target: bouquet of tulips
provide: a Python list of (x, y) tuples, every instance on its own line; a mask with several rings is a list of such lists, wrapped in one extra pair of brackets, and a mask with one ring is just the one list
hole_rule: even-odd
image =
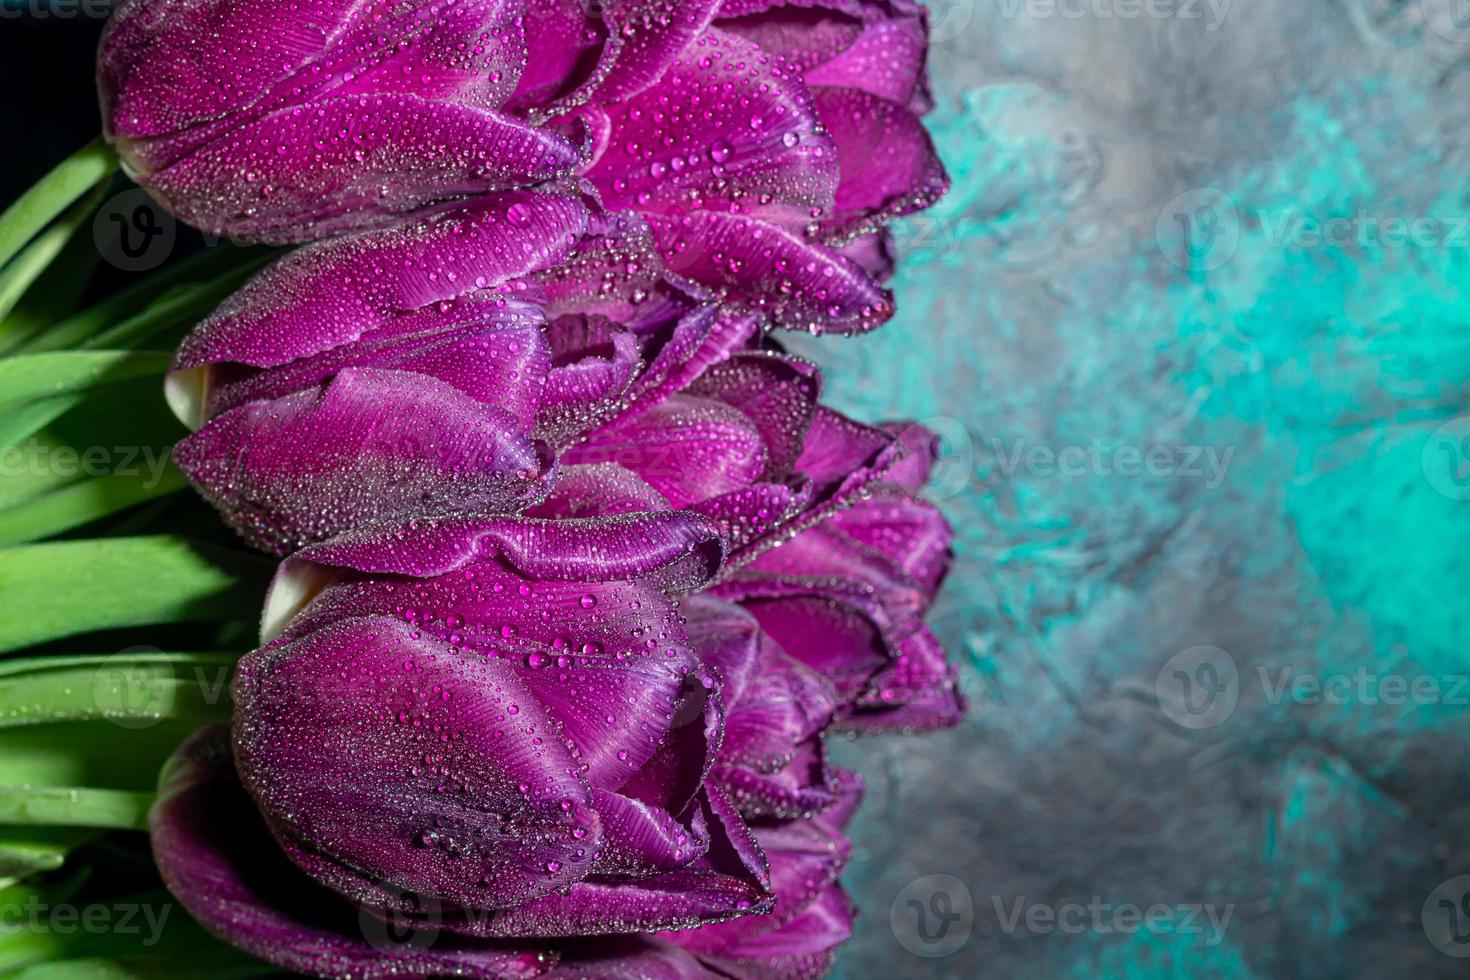
[[(864, 424), (822, 404), (820, 371), (781, 347), (779, 330), (859, 333), (891, 318), (889, 221), (937, 201), (948, 182), (925, 129), (927, 18), (911, 0), (124, 0), (109, 24), (97, 60), (104, 138), (67, 161), (0, 216), (1, 443), (39, 449), (174, 442), (171, 467), (156, 480), (7, 472), (0, 504), (0, 592), (11, 611), (0, 642), (0, 894), (46, 902), (161, 884), (189, 916), (148, 949), (36, 935), (0, 942), (0, 969), (62, 961), (136, 974), (252, 975), (282, 970), (329, 977), (806, 978), (826, 973), (854, 918), (839, 882), (862, 779), (828, 763), (828, 732), (905, 732), (953, 726), (964, 712), (950, 665), (923, 619), (950, 565), (951, 528), (923, 496), (936, 438), (915, 423)], [(65, 259), (118, 170), (184, 223), (230, 240), (75, 312), (84, 267)]]

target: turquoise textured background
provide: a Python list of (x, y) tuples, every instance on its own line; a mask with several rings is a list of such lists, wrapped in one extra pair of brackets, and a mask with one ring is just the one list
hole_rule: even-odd
[[(954, 733), (835, 746), (871, 783), (847, 882), (861, 910), (857, 935), (839, 960), (838, 977), (1463, 977), (1469, 953), (1470, 829), (1470, 598), (1470, 177), (1463, 123), (1470, 87), (1470, 27), (1451, 0), (952, 1), (934, 8), (935, 133), (957, 185), (942, 207), (903, 226), (898, 321), (866, 338), (793, 341), (827, 368), (829, 399), (863, 418), (925, 418), (946, 437), (937, 493), (959, 532), (958, 566), (934, 615), (973, 702), (969, 721)], [(1016, 907), (1072, 916), (1062, 925), (1006, 921)], [(1130, 921), (1128, 905), (1163, 907), (1152, 928)], [(1154, 454), (1154, 473), (1128, 470), (1129, 451)], [(926, 941), (910, 899), (930, 914)]]

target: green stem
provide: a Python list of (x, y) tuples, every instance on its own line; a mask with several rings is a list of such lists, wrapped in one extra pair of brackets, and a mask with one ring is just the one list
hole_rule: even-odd
[(9, 262), (23, 246), (89, 190), (109, 176), (117, 167), (117, 156), (102, 139), (98, 138), (69, 157), (28, 190), (0, 215), (0, 267)]
[(187, 482), (177, 469), (170, 465), (157, 476), (147, 472), (111, 473), (65, 487), (0, 512), (0, 547), (39, 540), (93, 522), (141, 503), (173, 493), (187, 486)]
[(178, 536), (158, 535), (142, 537), (59, 541), (0, 549), (0, 590), (5, 609), (19, 612), (0, 618), (0, 653), (81, 633), (181, 622), (218, 624), (227, 621), (252, 621), (257, 617), (272, 565), (269, 560), (231, 548), (197, 542)]
[(155, 723), (167, 719), (198, 724), (228, 724), (231, 710), (229, 679), (238, 654), (141, 653), (105, 655), (51, 656), (0, 661), (0, 729), (42, 724), (101, 721)]
[(146, 829), (146, 816), (155, 796), (153, 792), (77, 787), (0, 786), (0, 824), (67, 826), (113, 829)]
[[(279, 256), (278, 251), (248, 257), (241, 263), (239, 249), (213, 249), (195, 256), (56, 325), (22, 348), (27, 354), (79, 347), (91, 349), (130, 346), (205, 316), (255, 272)], [(237, 262), (218, 275), (203, 282), (196, 278), (223, 264), (222, 258)]]
[[(63, 219), (45, 230), (28, 245), (14, 260), (0, 270), (0, 321), (4, 321), (26, 293), (27, 289), (44, 273), (90, 216), (101, 198), (101, 186), (74, 208)], [(0, 348), (10, 348), (28, 339), (22, 332), (23, 326), (6, 321), (0, 329)]]

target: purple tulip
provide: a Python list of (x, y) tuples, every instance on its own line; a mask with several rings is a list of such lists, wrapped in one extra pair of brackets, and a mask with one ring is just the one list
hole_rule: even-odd
[(871, 245), (859, 246), (855, 261), (840, 249), (857, 236), (875, 237), (885, 222), (937, 202), (949, 181), (917, 114), (928, 109), (925, 61), (928, 31), (923, 9), (912, 2), (829, 0), (795, 3), (698, 0), (678, 6), (666, 25), (628, 39), (622, 27), (639, 3), (604, 3), (601, 14), (565, 0), (530, 0), (526, 33), (530, 51), (563, 51), (518, 96), (517, 105), (533, 106), (554, 99), (574, 119), (594, 135), (590, 161), (583, 169), (609, 209), (635, 209), (646, 216), (672, 269), (714, 290), (727, 305), (793, 328), (848, 331), (872, 328), (892, 315), (892, 298), (873, 281), (885, 272)]
[[(224, 938), (287, 969), (322, 969), (313, 958), (329, 948), (343, 973), (363, 940), (340, 928), (355, 915), (454, 933), (453, 947), (471, 950), (462, 968), (483, 974), (472, 957), (521, 955), (524, 940), (679, 929), (771, 909), (768, 864), (724, 788), (708, 777), (721, 744), (726, 712), (718, 669), (702, 663), (682, 626), (672, 597), (700, 586), (717, 570), (724, 550), (715, 532), (692, 514), (667, 512), (583, 522), (464, 517), (368, 527), (304, 550), (284, 564), (268, 597), (263, 629), (268, 645), (242, 659), (235, 682), (234, 765), (273, 842), (298, 870), (251, 873), (253, 857), (268, 841), (258, 830), (235, 836), (206, 825), (225, 806), (209, 797), (238, 792), (224, 763), (167, 778), (152, 821), (156, 855), (170, 888), (198, 919)], [(291, 895), (320, 885), (337, 897), (317, 899), (321, 914), (298, 921)], [(405, 973), (440, 972), (440, 967), (398, 964)], [(230, 826), (256, 826), (236, 814)]]
[[(308, 245), (262, 271), (184, 340), (167, 383), (168, 399), (181, 419), (200, 430), (177, 447), (175, 460), (197, 488), (251, 544), (282, 554), (373, 520), (465, 512), (518, 513), (545, 497), (555, 474), (554, 448), (573, 471), (558, 484), (563, 504), (545, 509), (545, 516), (576, 516), (575, 496), (596, 462), (618, 456), (640, 423), (662, 429), (657, 417), (724, 398), (727, 417), (743, 416), (734, 399), (762, 420), (741, 430), (750, 438), (784, 440), (788, 457), (815, 408), (816, 377), (804, 363), (742, 352), (759, 333), (755, 319), (722, 314), (707, 292), (667, 273), (645, 222), (633, 215), (590, 217), (576, 198), (517, 191), (388, 231), (368, 232)], [(751, 508), (755, 496), (771, 499), (773, 524), (820, 500), (820, 488), (777, 486), (792, 461), (781, 458), (753, 490), (712, 500), (708, 508)], [(653, 487), (626, 473), (646, 500), (630, 509), (668, 506), (657, 487), (692, 476), (679, 433), (655, 446), (664, 455), (642, 460)], [(758, 406), (766, 390), (790, 402), (794, 417), (782, 421)], [(588, 513), (610, 513), (605, 500)], [(890, 440), (872, 430), (875, 447)]]
[(281, 554), (372, 520), (470, 511), (516, 513), (545, 496), (555, 469), (554, 452), (537, 434), (538, 416), (553, 363), (538, 292), (526, 280), (570, 254), (587, 222), (586, 208), (571, 197), (517, 191), (385, 232), (366, 232), (305, 246), (259, 273), (183, 342), (166, 386), (170, 402), (183, 421), (201, 430), (179, 443), (174, 459), (193, 484), (253, 545)]
[(934, 437), (917, 425), (892, 429), (909, 454), (887, 471), (885, 481), (869, 485), (865, 499), (761, 555), (714, 587), (713, 593), (744, 606), (789, 655), (820, 672), (836, 685), (839, 703), (838, 727), (854, 730), (920, 730), (952, 727), (960, 721), (966, 706), (942, 646), (923, 620), (952, 563), (953, 530), (936, 507), (916, 495), (928, 478), (934, 457)]
[(958, 724), (964, 710), (953, 668), (924, 618), (952, 562), (952, 529), (937, 508), (917, 496), (934, 463), (935, 438), (920, 426), (871, 427), (854, 422), (819, 404), (820, 379), (813, 365), (789, 356), (749, 349), (726, 352), (680, 389), (650, 392), (564, 450), (557, 487), (529, 512), (550, 519), (672, 508), (700, 513), (720, 525), (730, 556), (713, 593), (746, 605), (789, 654), (837, 683), (839, 724), (848, 729), (934, 729)]
[(850, 854), (850, 845), (842, 832), (861, 798), (862, 782), (856, 774), (838, 770), (839, 799), (833, 807), (813, 819), (771, 824), (754, 831), (770, 861), (775, 902), (771, 913), (664, 935), (588, 942), (569, 949), (549, 976), (555, 980), (702, 980), (709, 977), (731, 977), (746, 980), (817, 980), (831, 968), (836, 948), (852, 934), (853, 908), (836, 880)]
[(560, 136), (503, 110), (515, 90), (526, 55), (521, 3), (508, 0), (312, 0), (286, 5), (213, 0), (128, 0), (114, 13), (101, 44), (97, 71), (105, 131), (130, 175), (187, 222), (210, 232), (251, 240), (294, 242), (390, 223), (401, 215), (448, 200), (531, 185), (571, 173), (581, 160), (578, 148)]
[(881, 236), (884, 223), (936, 202), (949, 182), (918, 115), (929, 106), (924, 73), (927, 21), (910, 0), (758, 0), (610, 0), (596, 5), (573, 0), (325, 0), (261, 9), (224, 0), (128, 0), (115, 15), (101, 49), (98, 74), (106, 129), (131, 175), (184, 219), (211, 232), (268, 241), (300, 241), (384, 225), (420, 209), (581, 174), (608, 211), (635, 211), (646, 217), (659, 252), (675, 272), (710, 289), (729, 312), (796, 329), (849, 331), (872, 328), (892, 316), (892, 298), (879, 284), (888, 268)]
[(821, 377), (810, 362), (766, 350), (729, 351), (677, 391), (666, 387), (635, 401), (624, 414), (592, 430), (561, 453), (562, 473), (553, 493), (530, 511), (538, 516), (560, 517), (662, 508), (690, 509), (719, 524), (730, 548), (730, 565), (739, 566), (804, 527), (812, 526), (849, 505), (905, 451), (891, 433), (852, 421), (818, 404)]
[(809, 818), (835, 805), (839, 791), (837, 773), (827, 763), (822, 737), (832, 722), (837, 706), (835, 692), (820, 674), (787, 655), (746, 609), (702, 594), (688, 599), (683, 606), (690, 638), (704, 664), (720, 674), (726, 711), (724, 740), (709, 779), (724, 789), (747, 820), (769, 822)]
[(819, 405), (816, 369), (794, 358), (746, 350), (713, 365), (684, 389), (594, 432), (563, 454), (558, 486), (530, 513), (551, 518), (670, 508), (694, 511), (718, 523), (730, 555), (711, 594), (744, 605), (789, 656), (813, 668), (836, 685), (838, 726), (855, 730), (950, 728), (961, 719), (965, 706), (944, 649), (924, 620), (951, 565), (953, 531), (937, 507), (918, 496), (934, 462), (934, 437), (920, 426), (868, 427)]

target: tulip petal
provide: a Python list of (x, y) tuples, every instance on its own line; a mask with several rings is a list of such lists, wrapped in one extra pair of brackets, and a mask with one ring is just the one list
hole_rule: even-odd
[(377, 978), (451, 975), (490, 978), (537, 977), (555, 960), (548, 953), (436, 935), (432, 928), (399, 943), (372, 927), (372, 920), (292, 867), (277, 848), (237, 778), (230, 757), (229, 732), (221, 726), (202, 729), (177, 751), (161, 775), (159, 797), (149, 817), (154, 859), (169, 890), (212, 934), (279, 968), (308, 975)]
[(785, 820), (808, 818), (832, 805), (833, 795), (828, 775), (829, 769), (824, 748), (820, 742), (798, 746), (781, 770), (765, 772), (737, 765), (718, 765), (712, 769), (710, 778), (734, 798), (738, 810), (744, 817)]
[(841, 833), (861, 797), (862, 782), (855, 774), (836, 769), (834, 775), (840, 798), (828, 811), (809, 820), (763, 825), (757, 834), (770, 859), (775, 905), (768, 917), (739, 919), (668, 936), (667, 940), (693, 951), (713, 970), (723, 975), (790, 980), (816, 980), (830, 969), (834, 949), (851, 934), (853, 910), (834, 880), (846, 862), (851, 847)]
[(630, 414), (635, 414), (651, 406), (659, 404), (689, 384), (711, 365), (717, 363), (751, 342), (758, 329), (756, 321), (749, 317), (723, 316), (713, 304), (698, 307), (681, 317), (672, 328), (653, 337), (648, 345), (654, 349), (650, 363), (630, 391)]
[[(777, 899), (770, 916), (745, 918), (670, 935), (668, 939), (696, 953), (734, 958), (800, 955), (829, 949), (847, 937), (832, 938), (843, 930), (789, 930), (832, 887), (850, 855), (851, 843), (824, 823), (816, 820), (796, 820), (763, 827), (755, 833), (770, 861), (771, 887)], [(824, 914), (839, 910), (829, 905)]]
[(395, 39), (381, 54), (365, 56), (363, 49), (385, 35), (383, 23), (366, 22), (356, 36), (357, 46), (349, 52), (356, 73), (343, 73), (343, 82), (330, 88), (332, 94), (401, 92), (435, 100), (487, 108), (500, 108), (517, 88), (525, 58), (525, 37), (522, 4), (519, 0), (417, 0), (414, 4), (398, 7)]
[(506, 108), (519, 112), (531, 112), (553, 106), (569, 96), (594, 74), (606, 39), (606, 29), (600, 19), (591, 15), (593, 8), (583, 0), (526, 0), (524, 17), (526, 62), (517, 91)]
[(805, 580), (820, 589), (825, 582), (844, 580), (862, 586), (883, 609), (883, 619), (898, 637), (909, 632), (928, 608), (952, 561), (952, 530), (932, 506), (899, 491), (887, 493), (880, 487), (880, 497), (867, 499), (767, 551), (745, 566), (746, 573), (763, 573), (790, 581)]
[(372, 520), (396, 516), (427, 516), (465, 510), (516, 512), (544, 496), (555, 465), (550, 453), (519, 432), (516, 420), (498, 409), (479, 403), (442, 381), (411, 372), (350, 367), (325, 385), (271, 401), (249, 402), (218, 417), (177, 446), (173, 458), (194, 486), (252, 545), (281, 554)]
[(590, 223), (588, 235), (580, 240), (565, 260), (536, 278), (547, 294), (546, 308), (551, 319), (567, 314), (597, 315), (621, 324), (640, 336), (710, 303), (709, 298), (686, 282), (670, 279), (656, 248), (647, 221), (632, 211), (595, 215)]
[(523, 41), (517, 24), (519, 4), (502, 0), (422, 0), (410, 5), (369, 4), (354, 0), (306, 0), (283, 9), (219, 1), (130, 0), (113, 13), (99, 51), (99, 83), (109, 135), (130, 139), (166, 136), (231, 115), (273, 108), (288, 98), (306, 98), (324, 92), (397, 91), (491, 107), (498, 106), (515, 86)]
[(568, 174), (581, 161), (578, 150), (559, 136), (488, 109), (431, 102), (410, 94), (341, 95), (308, 105), (283, 108), (240, 127), (226, 138), (209, 142), (172, 165), (139, 177), (140, 182), (183, 220), (205, 231), (251, 241), (290, 243), (389, 225), (412, 211), (444, 201), (534, 184)]
[(698, 212), (682, 217), (650, 216), (660, 250), (671, 270), (713, 289), (726, 302), (741, 312), (762, 316), (776, 326), (819, 332), (859, 332), (877, 327), (893, 315), (892, 296), (872, 282), (856, 264), (825, 247), (809, 243), (793, 233), (753, 217), (711, 212)]
[(674, 818), (665, 810), (613, 793), (595, 789), (594, 803), (603, 822), (605, 842), (592, 873), (598, 876), (614, 876), (621, 880), (643, 879), (683, 868), (701, 856), (708, 846), (708, 840)]
[(775, 543), (770, 537), (774, 532), (783, 529), (800, 515), (811, 499), (810, 487), (792, 487), (780, 484), (758, 483), (753, 486), (704, 501), (690, 508), (714, 523), (727, 543), (729, 552), (727, 567), (731, 572), (765, 548), (773, 547)]
[[(719, 522), (728, 535), (733, 524), (736, 534), (731, 536), (727, 575), (799, 532), (818, 525), (857, 501), (906, 453), (895, 433), (858, 423), (820, 404), (811, 412), (800, 455), (793, 468), (802, 481), (791, 489), (790, 504), (797, 509), (778, 515), (779, 497), (768, 492), (746, 496), (728, 495), (723, 500), (707, 502), (696, 509)], [(779, 529), (781, 537), (769, 533)]]
[(566, 315), (551, 323), (548, 328), (556, 363), (544, 390), (538, 428), (539, 434), (554, 444), (563, 445), (592, 429), (625, 407), (628, 391), (643, 363), (635, 335), (601, 316)]
[[(630, 781), (661, 747), (670, 719), (675, 717), (692, 659), (682, 647), (670, 647), (655, 634), (666, 636), (677, 629), (670, 611), (645, 591), (610, 585), (588, 591), (539, 584), (536, 601), (499, 618), (498, 629), (508, 625), (522, 633), (550, 612), (553, 623), (572, 619), (561, 608), (579, 603), (582, 596), (593, 597), (603, 626), (595, 631), (584, 628), (580, 635), (570, 628), (537, 651), (516, 660), (523, 684), (551, 711), (586, 769), (583, 776), (594, 791), (616, 791)], [(471, 622), (466, 622), (464, 642), (477, 645)]]
[(940, 440), (935, 432), (916, 422), (885, 423), (881, 428), (895, 436), (904, 453), (885, 471), (884, 480), (910, 491), (919, 491), (929, 482), (940, 452)]
[(700, 670), (686, 678), (663, 741), (633, 777), (624, 783), (621, 790), (624, 795), (672, 812), (682, 812), (699, 793), (706, 780), (722, 741), (725, 719), (725, 703), (719, 688), (719, 680), (712, 672)]
[(701, 959), (714, 969), (732, 974), (771, 980), (819, 980), (829, 973), (835, 960), (836, 948), (852, 936), (855, 914), (850, 901), (838, 884), (828, 886), (805, 907), (802, 912), (782, 927), (738, 943), (717, 955), (707, 954)]
[(728, 708), (725, 735), (711, 779), (725, 787), (743, 816), (787, 819), (809, 816), (833, 804), (835, 787), (820, 741), (820, 734), (831, 721), (837, 705), (823, 678), (785, 655), (761, 629), (756, 619), (742, 608), (708, 597), (686, 601), (690, 640), (704, 663), (721, 671)]
[(591, 936), (688, 928), (701, 923), (724, 921), (744, 915), (761, 915), (771, 907), (766, 866), (761, 850), (717, 789), (699, 801), (702, 824), (708, 828), (710, 840), (706, 855), (687, 868), (640, 880), (620, 882), (581, 881), (567, 891), (486, 916), (467, 916), (453, 926), (464, 934), (485, 938), (575, 936)]
[(837, 87), (861, 91), (899, 106), (910, 106), (923, 87), (928, 41), (928, 31), (920, 11), (914, 10), (913, 15), (896, 17), (872, 16), (867, 18), (860, 35), (839, 51), (806, 72), (807, 82), (814, 87)]
[(718, 400), (738, 410), (755, 424), (765, 449), (766, 468), (758, 479), (778, 482), (788, 476), (801, 453), (820, 390), (820, 378), (814, 365), (796, 358), (764, 352), (753, 351), (737, 353), (708, 369), (686, 389), (692, 395)]
[(720, 6), (720, 0), (602, 0), (601, 9), (608, 28), (610, 62), (596, 84), (598, 100), (605, 102), (629, 99), (661, 80), (673, 61), (697, 39), (706, 35), (706, 29)]
[(764, 443), (755, 424), (738, 409), (710, 399), (678, 395), (625, 422), (599, 430), (589, 440), (567, 451), (562, 458), (570, 465), (612, 462), (636, 474), (678, 508), (747, 486), (759, 479), (769, 466)]
[[(845, 12), (836, 4), (733, 3), (725, 0), (717, 27), (749, 39), (763, 50), (787, 60), (805, 74), (832, 60), (854, 44), (863, 32), (862, 18), (854, 12)], [(855, 7), (852, 3), (840, 6)]]
[(893, 654), (888, 635), (872, 615), (876, 610), (834, 596), (833, 590), (818, 590), (809, 585), (794, 584), (787, 595), (779, 595), (780, 583), (764, 582), (771, 594), (762, 596), (753, 584), (736, 579), (717, 588), (715, 593), (732, 600), (737, 600), (757, 618), (763, 628), (787, 654), (816, 671), (833, 685), (845, 716), (869, 688), (871, 679), (891, 664)]
[(823, 406), (817, 407), (807, 432), (801, 455), (794, 466), (818, 485), (850, 487), (855, 480), (869, 481), (888, 469), (904, 453), (895, 437), (881, 429), (859, 423)]
[(837, 249), (838, 253), (856, 264), (876, 283), (885, 283), (892, 277), (895, 267), (895, 248), (891, 230), (886, 227), (877, 231), (861, 235)]
[(967, 704), (959, 689), (955, 668), (948, 663), (943, 647), (928, 628), (922, 626), (899, 643), (897, 658), (892, 665), (877, 674), (857, 701), (855, 711), (840, 722), (839, 727), (853, 731), (875, 732), (890, 731), (928, 731), (952, 728), (963, 719)]
[(581, 518), (616, 515), (671, 509), (669, 502), (637, 475), (615, 463), (561, 466), (555, 488), (547, 498), (527, 512), (527, 516), (539, 518)]
[(853, 88), (818, 88), (814, 90), (818, 113), (834, 139), (842, 178), (836, 194), (835, 217), (822, 225), (827, 236), (847, 239), (859, 231), (870, 232), (891, 219), (933, 206), (947, 190), (950, 182), (925, 126), (906, 108)]
[[(899, 567), (904, 576), (916, 584), (921, 595), (920, 608), (926, 607), (938, 590), (952, 563), (954, 530), (934, 505), (903, 491), (889, 489), (885, 486), (873, 492), (867, 500), (833, 516), (829, 524), (799, 536), (795, 544), (809, 533), (824, 532), (830, 540), (842, 535), (858, 546), (813, 556), (818, 562), (840, 555), (863, 558), (862, 552), (882, 556)], [(817, 566), (800, 567), (786, 563), (783, 547), (768, 553), (752, 565), (789, 574), (824, 574)], [(881, 581), (869, 573), (851, 576), (877, 584)], [(834, 546), (846, 543), (833, 540)], [(871, 568), (875, 563), (863, 562)]]
[(547, 980), (709, 980), (709, 970), (692, 955), (672, 944), (644, 936), (626, 936), (584, 941), (567, 947), (556, 969), (547, 976)]
[(404, 893), (427, 893), (450, 905), (488, 909), (526, 902), (585, 877), (600, 844), (601, 826), (571, 752), (554, 734), (556, 722), (508, 663), (425, 637), (401, 620), (374, 616), (344, 621), (245, 656), (237, 670), (235, 748), (241, 779), (287, 854), (314, 878), (357, 902), (406, 913)]
[(709, 30), (676, 61), (659, 84), (636, 98), (600, 108), (606, 118), (597, 124), (606, 131), (599, 156), (584, 172), (597, 186), (607, 207), (673, 214), (696, 208), (751, 213), (797, 230), (831, 212), (838, 183), (838, 159), (832, 139), (821, 129), (810, 91), (790, 63), (767, 55), (751, 42), (718, 30)]
[(324, 383), (341, 370), (353, 367), (379, 368), (412, 372), (443, 380), (473, 399), (512, 415), (521, 431), (532, 432), (551, 360), (540, 310), (530, 303), (491, 301), (488, 294), (476, 294), (444, 314), (435, 307), (395, 317), (388, 325), (357, 340), (268, 369), (252, 370), (233, 366), (210, 369), (205, 394), (206, 419), (251, 401), (277, 398)]
[(321, 56), (348, 29), (348, 16), (359, 0), (306, 0), (293, 6), (288, 16), (273, 6), (212, 0), (198, 3), (127, 0), (112, 15), (100, 46), (98, 63), (104, 122), (111, 137), (135, 138), (166, 135), (249, 107), (267, 93), (273, 85)]
[(527, 276), (561, 260), (586, 228), (587, 208), (574, 198), (552, 193), (510, 192), (386, 231), (366, 232), (308, 245), (273, 263), (242, 287), (183, 341), (175, 360), (175, 369), (224, 362), (269, 368), (356, 340), (404, 312), (450, 301)]
[(384, 522), (355, 529), (329, 541), (306, 547), (282, 565), (273, 588), (312, 565), (349, 569), (373, 575), (437, 576), (460, 570), (477, 561), (496, 561), (533, 580), (560, 582), (594, 582), (642, 576), (667, 591), (692, 591), (706, 583), (719, 569), (724, 553), (716, 531), (699, 516), (673, 510), (663, 513), (621, 515), (585, 520), (546, 520), (473, 516), (460, 516), (405, 522)]

